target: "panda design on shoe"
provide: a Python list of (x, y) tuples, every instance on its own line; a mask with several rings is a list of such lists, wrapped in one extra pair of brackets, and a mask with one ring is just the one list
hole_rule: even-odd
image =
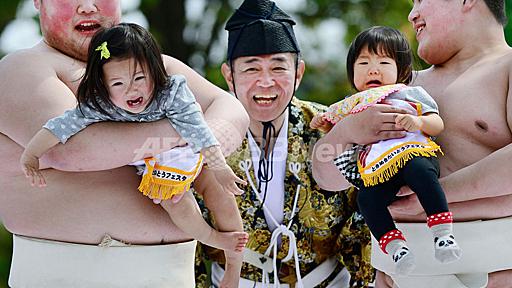
[(459, 259), (461, 255), (461, 250), (456, 241), (453, 235), (449, 234), (444, 236), (434, 238), (435, 247), (435, 257), (439, 262), (444, 263), (450, 263), (455, 261)]
[(412, 271), (415, 267), (415, 258), (413, 254), (409, 249), (409, 248), (405, 246), (402, 246), (396, 250), (393, 254), (392, 259), (395, 264), (395, 272), (397, 275), (401, 275), (405, 276), (411, 273)]
[(450, 234), (450, 235), (445, 236), (441, 237), (435, 237), (434, 241), (437, 249), (438, 248), (439, 249), (452, 247), (456, 246), (458, 247), (457, 242), (456, 244), (454, 236)]
[(392, 258), (394, 262), (395, 263), (396, 263), (402, 259), (404, 257), (409, 254), (409, 250), (408, 247), (402, 247), (396, 251), (393, 255)]

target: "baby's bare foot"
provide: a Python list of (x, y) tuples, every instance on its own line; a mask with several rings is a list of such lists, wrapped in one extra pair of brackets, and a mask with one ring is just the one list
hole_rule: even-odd
[(211, 235), (208, 240), (203, 242), (204, 243), (213, 247), (229, 251), (242, 252), (244, 248), (248, 241), (248, 234), (245, 232), (222, 232), (214, 231)]

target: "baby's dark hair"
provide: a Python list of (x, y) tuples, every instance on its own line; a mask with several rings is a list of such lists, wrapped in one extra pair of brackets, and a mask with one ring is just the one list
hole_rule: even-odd
[(350, 45), (346, 63), (348, 77), (349, 77), (352, 87), (356, 89), (354, 81), (354, 65), (363, 48), (367, 47), (368, 51), (380, 55), (384, 55), (395, 60), (397, 67), (397, 83), (409, 84), (412, 79), (412, 71), (413, 65), (412, 61), (413, 57), (409, 43), (403, 34), (396, 29), (382, 26), (374, 26), (359, 33)]
[[(163, 62), (160, 48), (150, 33), (144, 28), (136, 24), (130, 23), (120, 23), (109, 28), (105, 28), (98, 31), (91, 40), (88, 51), (88, 60), (85, 73), (78, 88), (77, 95), (80, 110), (83, 105), (92, 106), (91, 108), (106, 114), (105, 108), (99, 104), (98, 99), (107, 104), (112, 105), (107, 88), (103, 80), (103, 65), (113, 59), (122, 60), (133, 58), (135, 63), (141, 66), (146, 75), (152, 79), (154, 84), (153, 95), (153, 100), (158, 92), (164, 89), (168, 84), (168, 77)], [(101, 56), (102, 51), (97, 49), (104, 41), (111, 56), (107, 58)]]

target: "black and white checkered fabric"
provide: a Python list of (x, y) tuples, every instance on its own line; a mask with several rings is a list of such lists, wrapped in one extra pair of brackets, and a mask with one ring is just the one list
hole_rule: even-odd
[(342, 175), (346, 178), (346, 180), (352, 184), (357, 187), (361, 187), (363, 185), (363, 181), (361, 180), (361, 176), (358, 170), (357, 163), (357, 159), (359, 151), (362, 147), (359, 145), (354, 145), (345, 151), (340, 155), (333, 160), (336, 166), (340, 171)]

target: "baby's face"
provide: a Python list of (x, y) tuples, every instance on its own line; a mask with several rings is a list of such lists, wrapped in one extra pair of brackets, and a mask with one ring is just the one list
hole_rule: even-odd
[(379, 55), (368, 50), (368, 48), (364, 46), (354, 64), (354, 84), (358, 91), (363, 91), (368, 89), (391, 84), (396, 84), (397, 80), (397, 66), (395, 60), (385, 55)]
[(121, 60), (113, 59), (103, 65), (103, 79), (109, 94), (111, 102), (116, 106), (129, 112), (136, 114), (142, 112), (152, 100), (154, 84), (150, 76), (146, 74), (139, 63), (136, 63), (133, 58), (129, 58)]

